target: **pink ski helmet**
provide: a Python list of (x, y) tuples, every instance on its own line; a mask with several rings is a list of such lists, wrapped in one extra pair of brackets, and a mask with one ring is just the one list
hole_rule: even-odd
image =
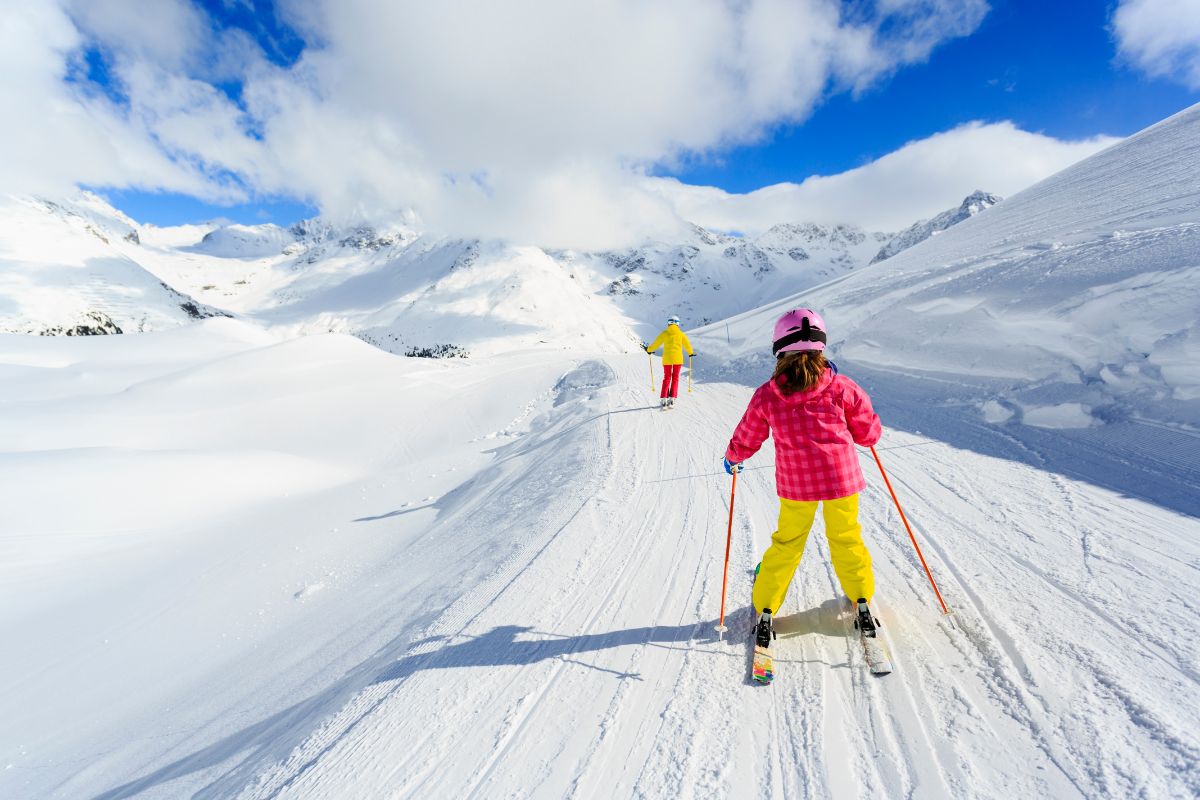
[(825, 350), (826, 341), (825, 322), (816, 312), (806, 308), (797, 308), (786, 313), (775, 323), (773, 339), (773, 352), (777, 357), (786, 352)]

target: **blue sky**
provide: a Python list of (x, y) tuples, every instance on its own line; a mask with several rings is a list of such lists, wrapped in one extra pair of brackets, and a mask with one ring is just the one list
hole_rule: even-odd
[[(989, 13), (972, 35), (941, 42), (924, 63), (900, 67), (859, 94), (838, 92), (819, 102), (801, 124), (775, 124), (760, 143), (688, 157), (683, 163), (655, 166), (653, 174), (741, 193), (784, 181), (798, 182), (813, 174), (832, 175), (866, 164), (905, 145), (971, 121), (1012, 121), (1018, 128), (1065, 140), (1083, 139), (1100, 134), (1125, 136), (1200, 100), (1200, 93), (1168, 78), (1153, 78), (1120, 59), (1110, 26), (1115, 3), (1102, 0), (991, 0)], [(101, 189), (102, 193), (137, 220), (163, 225), (222, 218), (245, 223), (272, 222), (285, 225), (318, 212), (314, 204), (284, 196), (255, 196), (251, 201), (229, 206), (210, 204), (181, 193)], [(283, 67), (293, 65), (305, 48), (304, 36), (280, 22), (273, 5), (265, 0), (203, 0), (208, 25), (215, 30), (238, 29), (250, 33), (270, 62)], [(84, 73), (75, 77), (118, 99), (122, 89), (112, 77), (103, 47), (89, 49)], [(215, 81), (215, 85), (233, 100), (240, 101), (240, 83)]]
[(1101, 0), (991, 0), (991, 11), (975, 34), (940, 45), (927, 63), (905, 68), (858, 97), (842, 93), (827, 100), (801, 125), (779, 127), (769, 141), (729, 152), (668, 172), (686, 182), (716, 186), (739, 193), (782, 181), (798, 181), (809, 175), (842, 172), (889, 153), (906, 143), (972, 120), (992, 121), (1011, 120), (1022, 128), (1069, 140), (1101, 134), (1127, 136), (1200, 100), (1200, 94), (1168, 80), (1150, 78), (1121, 63), (1108, 27), (1112, 4)]

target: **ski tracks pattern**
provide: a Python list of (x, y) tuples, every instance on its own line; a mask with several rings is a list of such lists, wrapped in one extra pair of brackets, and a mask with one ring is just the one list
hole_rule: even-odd
[[(897, 671), (882, 680), (869, 674), (838, 588), (819, 520), (778, 622), (777, 679), (766, 688), (748, 682), (751, 572), (773, 530), (777, 508), (770, 469), (748, 471), (739, 479), (724, 642), (715, 639), (729, 484), (719, 465), (728, 431), (749, 396), (746, 387), (705, 385), (664, 413), (644, 393), (644, 361), (611, 359), (615, 380), (594, 382), (575, 404), (556, 402), (549, 422), (512, 455), (515, 470), (575, 471), (576, 481), (503, 483), (510, 496), (479, 498), (452, 523), (509, 526), (524, 541), (487, 581), (469, 589), (414, 647), (291, 755), (244, 790), (243, 798), (381, 796), (554, 797), (845, 797), (1184, 796), (1197, 793), (1198, 746), (1187, 721), (1197, 712), (1195, 647), (1157, 633), (1145, 613), (1171, 582), (1196, 582), (1196, 555), (1140, 536), (1154, 508), (1133, 510), (1101, 491), (1028, 467), (966, 453), (891, 431), (892, 444), (930, 444), (889, 455), (887, 465), (954, 615), (943, 618), (869, 455), (862, 518), (877, 571), (877, 610)], [(1124, 569), (1139, 570), (1148, 583), (1135, 597), (1108, 597)], [(769, 446), (755, 461), (771, 464)], [(1063, 634), (1067, 619), (1083, 628)]]

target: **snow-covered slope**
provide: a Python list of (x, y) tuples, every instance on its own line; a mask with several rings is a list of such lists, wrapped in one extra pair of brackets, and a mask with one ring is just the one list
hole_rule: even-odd
[(223, 313), (169, 286), (125, 253), (140, 246), (137, 225), (95, 198), (85, 195), (80, 202), (67, 205), (9, 197), (0, 207), (0, 331), (24, 333), (82, 335), (158, 330)]
[(1185, 797), (1200, 789), (1199, 694), (1195, 628), (1200, 614), (1187, 596), (1160, 622), (1165, 598), (1199, 581), (1198, 519), (1015, 461), (986, 457), (918, 435), (889, 431), (880, 447), (955, 617), (942, 619), (867, 454), (863, 519), (878, 576), (878, 606), (898, 671), (880, 681), (869, 677), (840, 605), (822, 536), (816, 535), (780, 618), (776, 683), (769, 690), (747, 684), (750, 574), (773, 529), (776, 509), (769, 447), (737, 484), (727, 639), (715, 639), (730, 488), (718, 460), (751, 387), (703, 382), (668, 415), (649, 408), (644, 357), (544, 352), (447, 361), (396, 358), (343, 335), (281, 341), (234, 319), (136, 337), (0, 338), (0, 637), (7, 653), (0, 666), (0, 797), (44, 798), (647, 797)]
[(947, 210), (928, 220), (918, 222), (897, 234), (886, 243), (872, 259), (870, 263), (875, 263), (891, 257), (997, 204), (1002, 199), (987, 192), (977, 190), (965, 198), (957, 208)]
[(981, 405), (980, 414), (1002, 415), (1046, 426), (1085, 427), (1136, 417), (1200, 426), (1200, 280), (1200, 107), (1193, 107), (1027, 190), (894, 258), (744, 316), (712, 332), (713, 346), (734, 357), (758, 351), (778, 310), (804, 302), (826, 311), (836, 352), (862, 366), (962, 381)]
[[(140, 336), (61, 338), (0, 335), (0, 752), (0, 798), (632, 797), (1194, 797), (1200, 794), (1200, 648), (1191, 632), (1200, 624), (1200, 420), (1195, 335), (1200, 244), (1200, 107), (1195, 107), (878, 265), (835, 269), (826, 284), (693, 332), (702, 353), (694, 387), (669, 414), (652, 410), (644, 355), (617, 353), (632, 336), (623, 308), (654, 309), (667, 290), (614, 299), (607, 287), (633, 273), (699, 305), (706, 292), (745, 301), (804, 277), (817, 246), (851, 252), (826, 232), (780, 229), (751, 244), (697, 231), (696, 255), (652, 246), (632, 271), (620, 259), (388, 232), (301, 228), (277, 255), (214, 258), (163, 232), (164, 244), (107, 239), (177, 285), (218, 296), (247, 319), (215, 319)], [(770, 326), (783, 308), (816, 305), (831, 323), (831, 354), (871, 392), (888, 428), (879, 449), (954, 616), (942, 617), (869, 453), (859, 455), (869, 483), (860, 508), (878, 580), (876, 602), (897, 670), (880, 681), (866, 674), (818, 528), (779, 617), (778, 676), (769, 690), (747, 684), (750, 579), (777, 515), (769, 444), (737, 483), (729, 583), (729, 637), (715, 639), (731, 494), (719, 458), (754, 386), (768, 375)], [(378, 337), (391, 349), (453, 335), (487, 359), (402, 359), (341, 334), (288, 338), (325, 328)]]
[(1194, 488), (1200, 471), (1200, 347), (1197, 343), (1200, 289), (1200, 105), (1187, 110), (890, 259), (699, 332), (693, 339), (706, 353), (733, 362), (725, 372), (733, 378), (764, 367), (772, 323), (786, 308), (804, 305), (821, 309), (830, 325), (831, 349), (843, 367), (881, 394), (892, 423), (990, 454), (1036, 463), (1195, 514), (1200, 512), (1200, 493)]
[(296, 236), (290, 231), (273, 224), (264, 224), (253, 226), (231, 224), (218, 227), (205, 233), (200, 242), (192, 247), (193, 251), (223, 258), (260, 258), (278, 255), (288, 246), (295, 242)]

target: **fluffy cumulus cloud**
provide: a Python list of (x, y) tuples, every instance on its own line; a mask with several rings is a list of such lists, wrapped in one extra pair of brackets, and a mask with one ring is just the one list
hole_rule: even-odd
[(79, 66), (88, 41), (62, 6), (46, 2), (26, 3), (11, 1), (0, 4), (0, 106), (6, 114), (0, 129), (0, 191), (61, 193), (80, 183), (157, 189), (168, 188), (215, 200), (225, 195), (210, 179), (183, 160), (176, 160), (155, 141), (152, 130), (102, 95), (81, 91), (79, 85), (66, 80)]
[(1176, 79), (1195, 89), (1200, 89), (1200, 3), (1195, 0), (1121, 0), (1113, 16), (1113, 28), (1121, 54), (1151, 75)]
[[(0, 31), (0, 102), (21, 124), (0, 127), (0, 149), (22, 157), (0, 161), (0, 190), (51, 191), (73, 183), (181, 191), (218, 202), (274, 193), (309, 200), (334, 219), (384, 219), (404, 212), (432, 230), (586, 248), (630, 243), (648, 235), (668, 235), (694, 214), (749, 229), (751, 219), (811, 217), (810, 209), (840, 208), (851, 221), (891, 220), (874, 206), (848, 200), (856, 190), (881, 197), (918, 175), (931, 186), (1005, 191), (1014, 180), (988, 180), (991, 173), (1039, 178), (1096, 143), (1063, 144), (1001, 126), (976, 126), (913, 145), (862, 170), (735, 198), (645, 178), (648, 169), (682, 156), (711, 153), (764, 138), (777, 125), (800, 121), (829, 93), (860, 91), (925, 58), (940, 42), (972, 33), (988, 10), (985, 0), (553, 0), (377, 3), (372, 0), (278, 0), (276, 11), (306, 42), (298, 58), (283, 65), (267, 58), (248, 34), (222, 27), (190, 0), (45, 0), (35, 3), (0, 0), (6, 7)], [(936, 143), (961, 145), (940, 167), (932, 151)], [(1021, 155), (1021, 168), (1000, 170), (998, 152)], [(107, 74), (103, 81), (84, 79), (98, 53)], [(998, 147), (985, 159), (982, 154), (985, 139)], [(925, 208), (907, 197), (893, 205)]]
[(971, 123), (906, 145), (900, 149), (862, 167), (832, 176), (814, 176), (799, 184), (777, 184), (746, 194), (730, 194), (715, 188), (690, 186), (671, 180), (656, 179), (646, 182), (647, 189), (661, 193), (685, 218), (711, 228), (755, 233), (785, 219), (833, 222), (851, 220), (871, 230), (896, 231), (918, 219), (931, 217), (979, 188), (1006, 197), (1120, 140), (1104, 136), (1077, 141), (1064, 141), (1018, 129), (1009, 122), (989, 124)]

